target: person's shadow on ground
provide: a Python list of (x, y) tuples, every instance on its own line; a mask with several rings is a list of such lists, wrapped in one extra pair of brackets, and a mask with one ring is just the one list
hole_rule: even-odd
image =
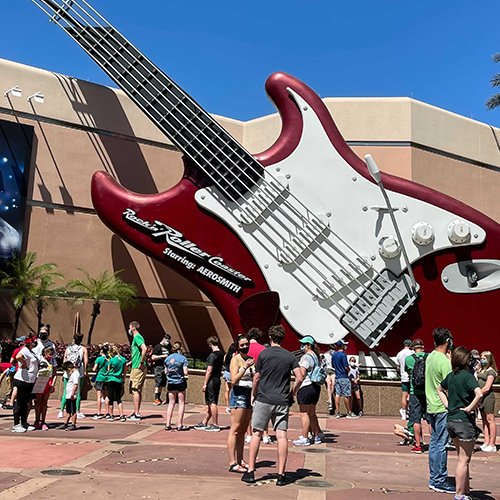
[(471, 495), (473, 495), (473, 499), (474, 498), (478, 500), (495, 500), (495, 498), (491, 496), (491, 491), (473, 489), (472, 491), (471, 489)]
[[(286, 476), (291, 480), (290, 483), (294, 483), (298, 481), (307, 477), (322, 477), (321, 474), (310, 469), (300, 468), (293, 472), (285, 472)], [(264, 481), (277, 478), (277, 473), (269, 473), (258, 479), (258, 481)], [(276, 462), (267, 461), (263, 461), (256, 465), (256, 470), (259, 466), (263, 467), (267, 465), (259, 465), (265, 463), (276, 464)]]

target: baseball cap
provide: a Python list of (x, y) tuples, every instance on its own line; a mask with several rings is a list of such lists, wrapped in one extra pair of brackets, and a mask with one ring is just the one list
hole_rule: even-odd
[(412, 341), (408, 339), (407, 338), (404, 342), (405, 347), (406, 346), (410, 346), (412, 345)]
[(473, 349), (471, 352), (472, 357), (479, 359), (480, 357), (480, 355), (477, 349)]
[(308, 336), (306, 336), (299, 340), (300, 343), (305, 344), (309, 344), (314, 345), (315, 343), (315, 341), (312, 336), (306, 335)]
[(348, 345), (348, 342), (341, 340), (340, 340), (335, 344), (339, 347), (344, 347)]

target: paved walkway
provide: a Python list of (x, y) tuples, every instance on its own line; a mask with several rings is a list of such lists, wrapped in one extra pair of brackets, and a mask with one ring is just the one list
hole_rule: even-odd
[[(110, 499), (163, 499), (169, 496), (181, 499), (239, 500), (265, 498), (278, 494), (281, 500), (311, 500), (380, 499), (392, 493), (402, 500), (437, 498), (428, 488), (427, 455), (413, 455), (408, 447), (397, 446), (399, 439), (391, 433), (397, 419), (388, 417), (364, 417), (358, 420), (336, 419), (324, 416), (320, 421), (327, 434), (327, 443), (307, 448), (294, 447), (291, 443), (287, 470), (291, 471), (295, 482), (286, 487), (277, 489), (273, 481), (276, 473), (276, 444), (262, 445), (258, 460), (257, 477), (261, 480), (252, 486), (241, 483), (239, 474), (227, 473), (228, 463), (226, 449), (227, 429), (214, 433), (192, 430), (183, 433), (163, 431), (166, 408), (145, 403), (142, 413), (147, 416), (142, 422), (97, 421), (87, 418), (78, 422), (78, 431), (68, 432), (54, 429), (18, 434), (11, 433), (12, 413), (0, 409), (0, 446), (2, 459), (0, 466), (0, 500), (89, 498), (93, 500)], [(474, 497), (482, 499), (500, 499), (500, 455), (477, 452), (473, 458), (471, 474)], [(203, 407), (188, 405), (185, 423), (192, 426), (199, 422)], [(300, 417), (294, 413), (291, 417), (289, 439), (296, 439), (300, 433)], [(42, 470), (70, 469), (80, 473), (72, 476), (46, 476)], [(82, 402), (82, 410), (90, 415), (94, 412), (94, 403)], [(49, 422), (60, 423), (56, 416), (57, 408), (49, 408)], [(221, 426), (229, 426), (230, 417), (223, 413), (220, 420)], [(456, 459), (451, 453), (449, 459), (450, 474), (454, 471)], [(126, 411), (131, 412), (131, 403), (125, 403)]]

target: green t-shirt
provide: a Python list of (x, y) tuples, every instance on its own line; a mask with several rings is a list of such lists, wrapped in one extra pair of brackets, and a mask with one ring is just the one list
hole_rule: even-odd
[[(141, 362), (142, 354), (140, 346), (145, 345), (145, 341), (141, 334), (136, 334), (133, 339), (131, 349), (132, 362), (131, 367), (133, 369), (140, 368)], [(146, 361), (144, 361), (143, 365), (146, 366)]]
[(475, 417), (474, 413), (469, 415), (460, 409), (469, 406), (475, 397), (474, 390), (480, 386), (474, 376), (465, 370), (462, 370), (456, 374), (450, 373), (441, 383), (442, 388), (448, 391), (448, 421), (470, 421), (473, 425), (475, 422)]
[(107, 364), (108, 360), (103, 356), (99, 356), (95, 361), (95, 365), (97, 365), (96, 380), (97, 381), (106, 381), (107, 371)]
[(423, 352), (419, 353), (415, 353), (405, 358), (405, 371), (408, 373), (410, 381), (410, 394), (421, 395), (425, 395), (425, 389), (415, 389), (413, 385), (412, 374), (413, 368), (415, 364), (415, 360), (414, 355), (418, 358), (423, 358), (426, 354)]
[(437, 392), (437, 387), (446, 377), (452, 370), (450, 361), (444, 354), (436, 350), (430, 353), (426, 361), (425, 392), (427, 403), (427, 410), (429, 414), (442, 413), (447, 411), (441, 401)]
[(123, 357), (119, 356), (115, 356), (108, 362), (108, 381), (121, 383), (123, 381), (123, 377), (125, 369), (126, 361)]

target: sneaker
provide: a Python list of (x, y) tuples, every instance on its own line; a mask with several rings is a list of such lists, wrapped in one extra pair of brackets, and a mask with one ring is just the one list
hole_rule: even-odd
[(252, 437), (251, 435), (247, 435), (245, 438), (246, 445), (247, 443), (248, 445), (251, 441)]
[(155, 399), (154, 404), (154, 405), (158, 406), (162, 404), (162, 401), (159, 399)]
[(480, 447), (479, 446), (480, 451), (485, 451), (485, 448), (489, 448), (487, 447), (489, 446), (483, 443)]
[(77, 411), (77, 419), (85, 419), (86, 417), (85, 413), (84, 415), (80, 410), (78, 413)]
[(35, 430), (41, 430), (42, 426), (42, 424), (40, 423), (35, 423), (34, 428), (35, 426)]
[(123, 422), (127, 421), (126, 417), (123, 415), (121, 415), (119, 419), (122, 423)]
[(446, 483), (439, 485), (435, 485), (437, 484), (429, 483), (429, 488), (436, 492), (453, 494), (457, 493), (455, 487), (453, 487)]
[(358, 417), (362, 417), (364, 415), (362, 410), (360, 410), (358, 415), (360, 416)]
[(414, 446), (411, 450), (411, 452), (418, 454), (422, 454), (422, 450), (421, 446)]
[(36, 429), (36, 427), (31, 425), (27, 425), (26, 430), (30, 432), (33, 431), (37, 430)]
[(139, 421), (141, 420), (141, 416), (134, 413), (127, 417), (128, 422), (129, 421)]
[(45, 424), (43, 424), (41, 428), (42, 431), (48, 431), (49, 429), (47, 425)]
[(242, 474), (241, 481), (251, 484), (256, 482), (254, 474), (254, 471), (248, 471)]
[(11, 432), (19, 433), (23, 433), (26, 432), (27, 429), (22, 426), (21, 424), (17, 424), (12, 427)]
[(205, 431), (212, 432), (219, 432), (221, 430), (220, 427), (214, 424), (211, 424), (211, 425), (204, 428)]
[[(263, 436), (262, 440), (263, 444), (272, 444), (271, 437), (269, 436)], [(250, 437), (250, 442), (251, 440), (251, 436), (246, 436), (249, 437)]]
[(347, 417), (349, 419), (355, 419), (359, 418), (359, 416), (354, 414), (352, 411), (351, 413), (347, 414), (346, 418)]
[(64, 413), (63, 411), (59, 411), (58, 416), (57, 414), (57, 418), (64, 418)]
[(277, 480), (276, 482), (276, 486), (285, 486), (291, 483), (292, 481), (289, 477), (284, 474), (278, 474)]
[(111, 416), (109, 413), (107, 414), (106, 414), (104, 418), (108, 420)]
[(114, 421), (114, 417), (112, 414), (108, 420), (109, 422), (113, 422)]
[(226, 407), (225, 410), (226, 413), (230, 414), (231, 413), (231, 409), (228, 407)]
[(341, 417), (342, 416), (338, 413), (335, 413), (335, 417), (336, 419), (340, 419)]
[(497, 450), (496, 446), (487, 446), (481, 451), (488, 453), (496, 453), (497, 451)]
[(293, 441), (293, 444), (296, 446), (309, 446), (311, 443), (309, 439), (302, 436), (300, 436), (299, 439)]
[(321, 444), (323, 442), (320, 436), (316, 436), (314, 439), (314, 442), (310, 444)]
[(92, 417), (92, 419), (96, 420), (103, 419), (104, 417), (104, 415), (100, 414), (94, 414)]
[(200, 422), (200, 423), (194, 426), (193, 428), (197, 430), (205, 430), (207, 427), (207, 425), (202, 422)]

